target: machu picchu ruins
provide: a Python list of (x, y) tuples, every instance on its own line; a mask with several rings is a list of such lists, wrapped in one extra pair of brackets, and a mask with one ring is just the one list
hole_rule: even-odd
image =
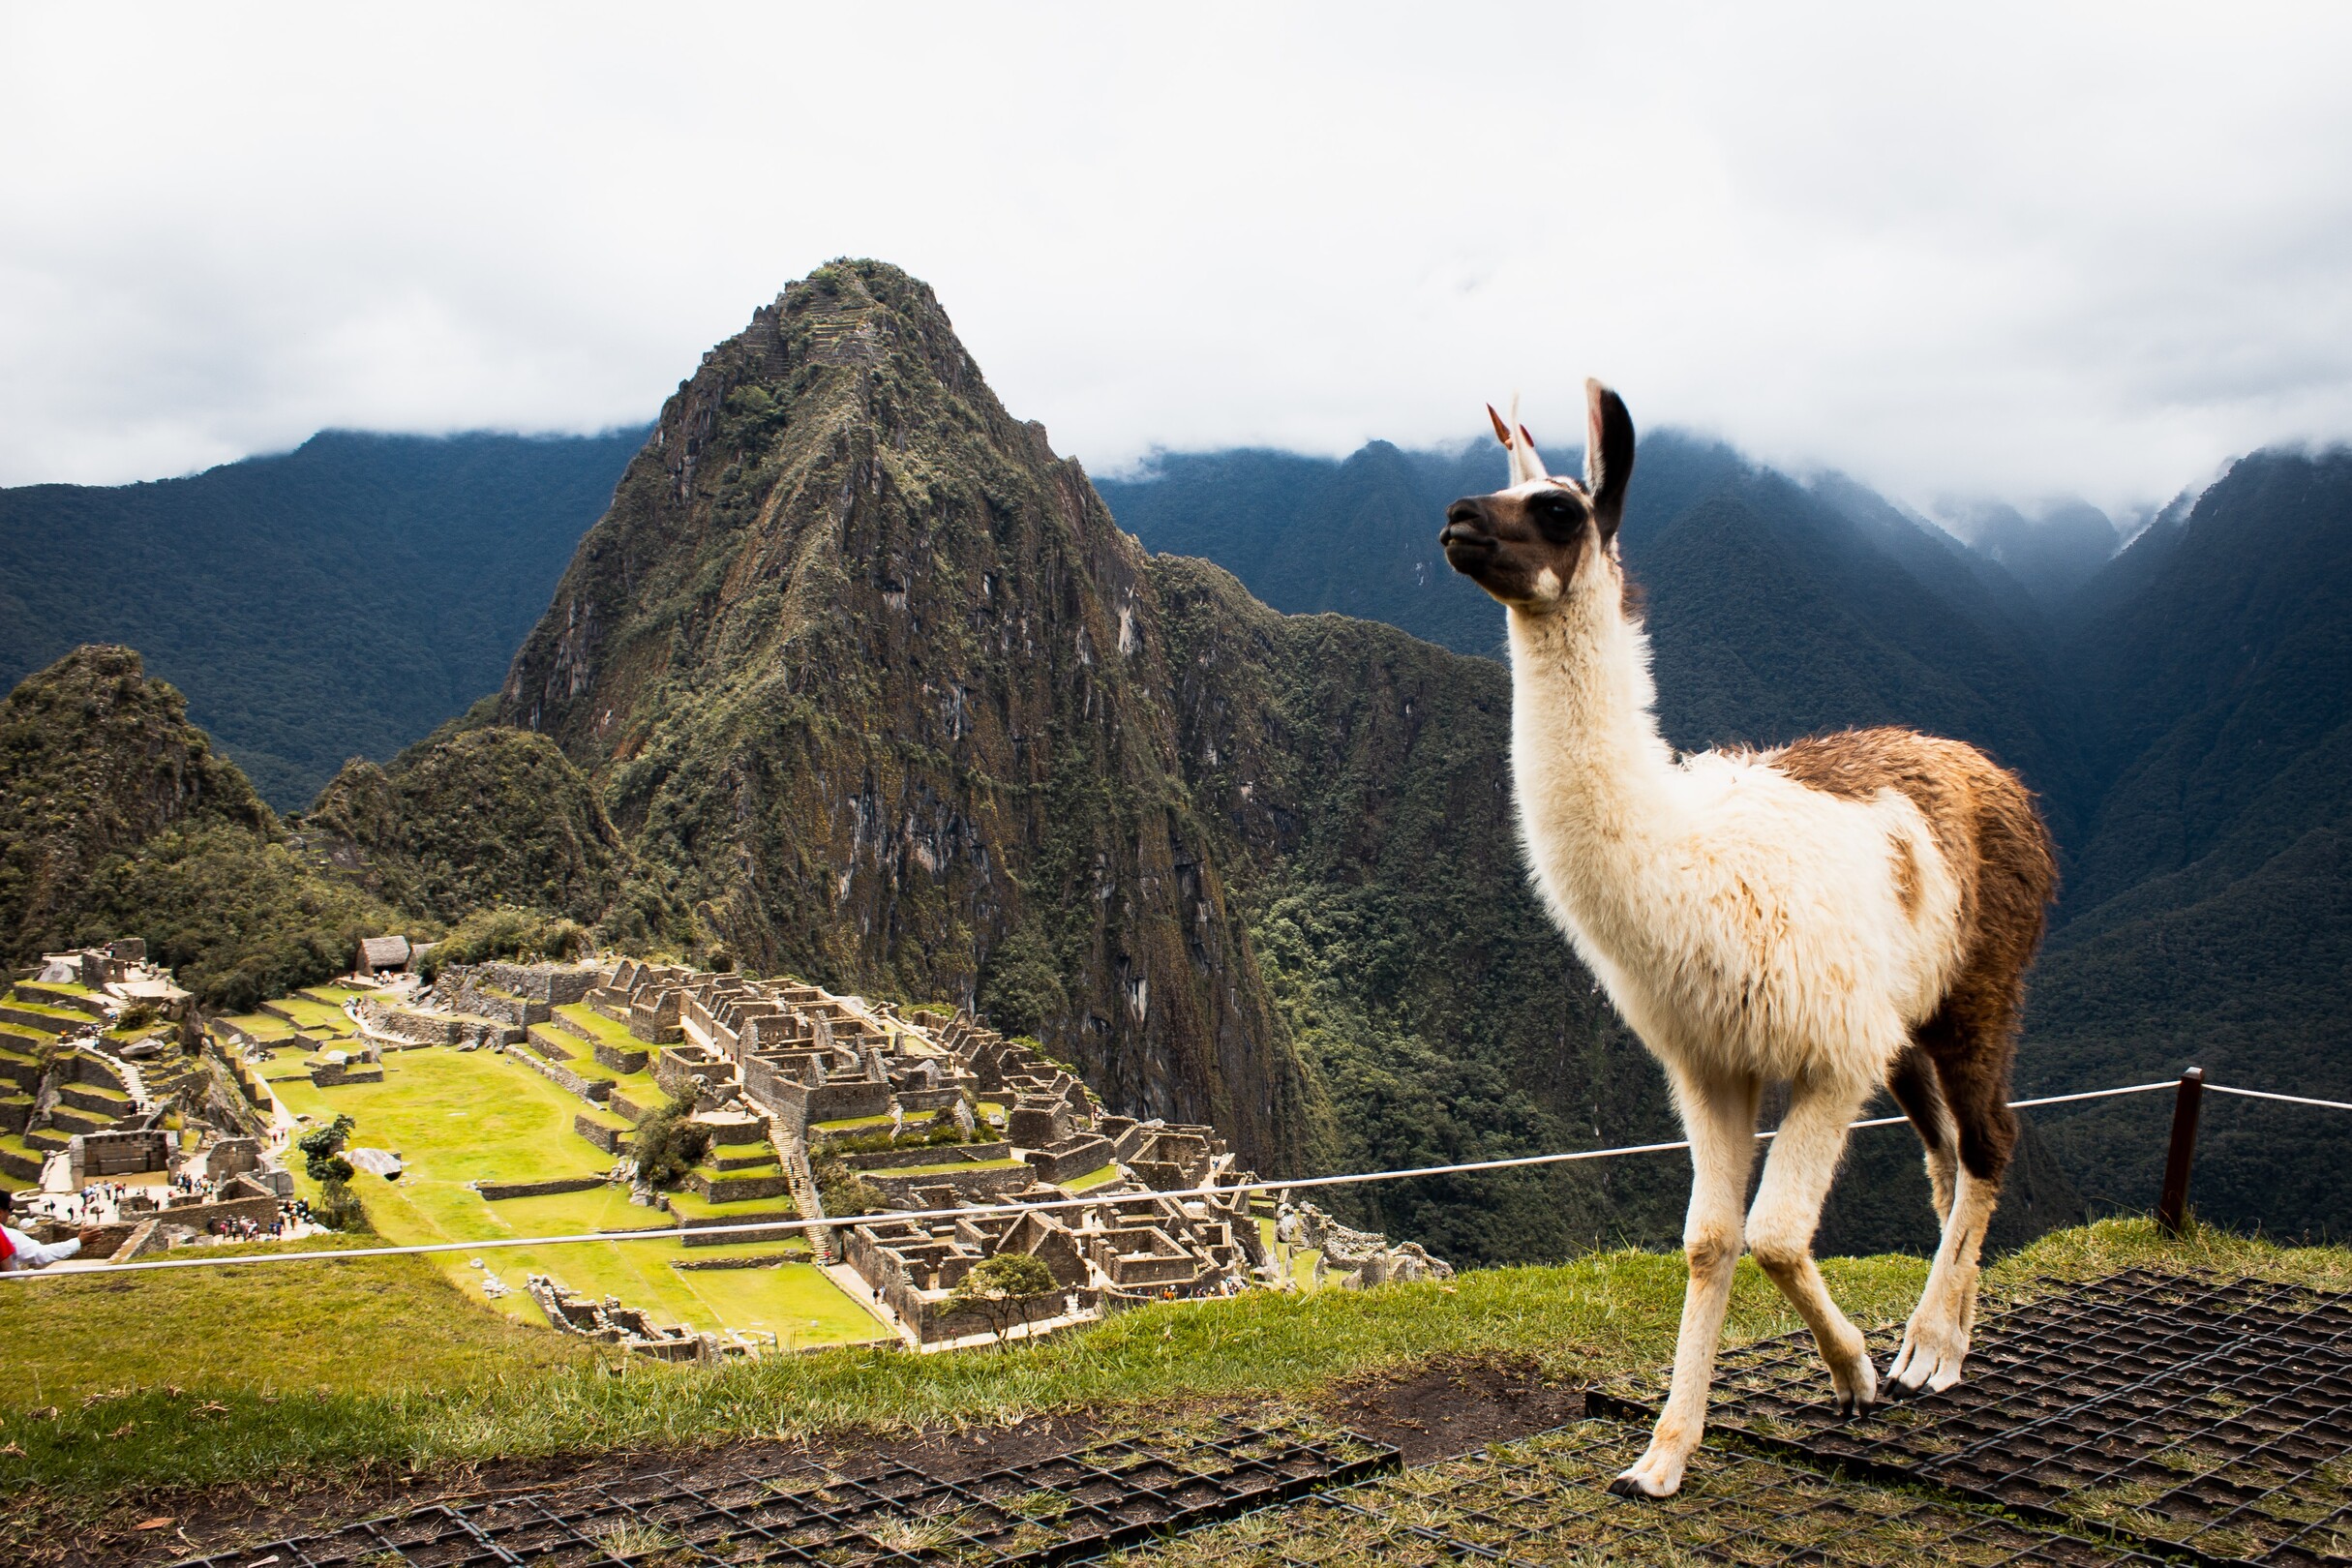
[(106, 945), (45, 955), (38, 970), (0, 994), (0, 1162), (11, 1221), (42, 1243), (90, 1232), (80, 1255), (94, 1261), (124, 1261), (191, 1243), (299, 1234), (309, 1226), (296, 1211), (295, 1188), (260, 1105), (266, 1100), (248, 1065), (209, 1034), (186, 991), (147, 960), (142, 942), (124, 938)]
[[(665, 1208), (689, 1249), (800, 1237), (811, 1260), (901, 1341), (917, 1349), (970, 1341), (984, 1329), (950, 1302), (956, 1285), (979, 1261), (1010, 1251), (1040, 1258), (1057, 1286), (1027, 1313), (1032, 1332), (1096, 1318), (1128, 1303), (1230, 1294), (1285, 1281), (1271, 1235), (1274, 1206), (1263, 1193), (1230, 1190), (1254, 1182), (1213, 1129), (1111, 1115), (1079, 1077), (1025, 1041), (1006, 1039), (957, 1009), (901, 1006), (798, 983), (624, 958), (601, 964), (447, 964), (429, 984), (407, 980), (355, 1000), (351, 1012), (375, 1054), (433, 1047), (500, 1052), (577, 1099), (573, 1131), (617, 1161), (610, 1173), (539, 1184), (478, 1184), (489, 1200), (628, 1183), (638, 1205)], [(640, 1180), (630, 1154), (639, 1125), (669, 1102), (683, 1106), (703, 1152), (673, 1189), (655, 1193)], [(740, 1268), (777, 1261), (754, 1255), (724, 1260)], [(1377, 1245), (1356, 1261), (1380, 1270)], [(1065, 1205), (1019, 1214), (1004, 1204)]]
[[(1115, 1115), (1072, 1070), (952, 1006), (896, 1004), (804, 983), (633, 958), (426, 964), (422, 946), (374, 937), (360, 944), (347, 979), (260, 1003), (251, 1012), (205, 1015), (130, 943), (53, 955), (0, 1001), (1, 1161), (17, 1215), (46, 1237), (98, 1218), (108, 1227), (71, 1266), (354, 1222), (399, 1242), (481, 1242), (485, 1252), (444, 1272), (500, 1311), (659, 1360), (694, 1360), (864, 1340), (929, 1351), (991, 1342), (997, 1330), (958, 1289), (991, 1257), (1034, 1258), (1051, 1282), (1010, 1307), (1012, 1334), (1035, 1337), (1147, 1303), (1428, 1276), (1444, 1265), (1341, 1225), (1260, 1187), (1213, 1128)], [(659, 1127), (684, 1156), (656, 1172), (640, 1161), (641, 1142)], [(561, 1244), (563, 1236), (640, 1232), (645, 1241)], [(501, 1257), (504, 1235), (547, 1242)]]

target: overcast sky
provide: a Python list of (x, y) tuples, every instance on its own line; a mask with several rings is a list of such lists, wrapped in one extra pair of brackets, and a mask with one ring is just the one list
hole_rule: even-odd
[(296, 443), (317, 429), (583, 431), (648, 419), (701, 354), (790, 281), (838, 254), (883, 256), (931, 282), (1005, 403), (1100, 473), (1159, 448), (1257, 443), (1339, 453), (1372, 436), (1422, 445), (1477, 435), (1483, 402), (1521, 389), (1536, 435), (1571, 445), (1584, 374), (1616, 383), (1642, 424), (1700, 428), (1787, 467), (1836, 466), (1921, 504), (1946, 494), (2083, 495), (2112, 509), (2161, 499), (2255, 445), (2352, 437), (2352, 7), (2220, 6), (455, 6), (0, 4), (0, 484), (158, 478)]

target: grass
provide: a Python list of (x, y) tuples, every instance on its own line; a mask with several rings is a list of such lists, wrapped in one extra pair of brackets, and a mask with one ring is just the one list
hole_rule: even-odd
[[(584, 1103), (504, 1053), (426, 1048), (386, 1054), (384, 1082), (318, 1089), (304, 1079), (278, 1086), (288, 1110), (323, 1121), (342, 1111), (354, 1119), (353, 1144), (398, 1151), (406, 1168), (397, 1184), (362, 1175), (355, 1184), (378, 1234), (399, 1245), (673, 1228), (671, 1217), (629, 1203), (626, 1190), (609, 1184), (579, 1192), (487, 1201), (465, 1184), (477, 1179), (523, 1183), (603, 1175), (613, 1161), (572, 1130)], [(527, 1274), (544, 1274), (584, 1296), (615, 1295), (664, 1323), (678, 1322), (701, 1331), (794, 1332), (802, 1342), (842, 1342), (871, 1338), (883, 1331), (851, 1298), (814, 1269), (738, 1271), (678, 1271), (669, 1264), (690, 1255), (678, 1241), (494, 1249), (435, 1255), (429, 1263), (467, 1300), (481, 1301), (483, 1276), (495, 1274), (514, 1292), (491, 1304), (496, 1311), (534, 1324), (544, 1319), (521, 1289)], [(679, 1206), (712, 1214), (773, 1213), (782, 1199), (714, 1207), (680, 1193)], [(306, 1195), (317, 1197), (306, 1177), (296, 1176)]]
[(1085, 1192), (1118, 1180), (1120, 1176), (1120, 1167), (1114, 1162), (1062, 1184), (1066, 1191), (1075, 1194)]
[(227, 1016), (221, 1021), (234, 1027), (246, 1035), (259, 1040), (275, 1040), (286, 1039), (295, 1033), (293, 1026), (286, 1020), (273, 1015), (258, 1012)]
[(350, 1022), (339, 1008), (296, 997), (287, 997), (267, 1004), (300, 1028), (338, 1031), (347, 1030)]
[[(0, 1342), (12, 1346), (12, 1377), (0, 1387), (0, 1487), (14, 1518), (85, 1517), (156, 1488), (274, 1477), (287, 1486), (370, 1465), (407, 1469), (469, 1461), (995, 1421), (1080, 1407), (1147, 1421), (1175, 1402), (1220, 1397), (1311, 1397), (1340, 1380), (1468, 1353), (1524, 1357), (1555, 1380), (1591, 1382), (1660, 1365), (1670, 1357), (1685, 1274), (1679, 1256), (1613, 1251), (1563, 1265), (1464, 1272), (1456, 1282), (1150, 1306), (1053, 1339), (984, 1355), (915, 1356), (859, 1348), (693, 1368), (619, 1362), (618, 1375), (543, 1335), (524, 1348), (491, 1313), (455, 1301), (429, 1265), (287, 1265), (259, 1280), (232, 1271), (0, 1283)], [(2352, 1249), (2287, 1250), (2209, 1230), (2169, 1243), (2145, 1221), (2116, 1221), (2055, 1235), (1987, 1271), (1994, 1296), (2028, 1293), (2041, 1278), (2093, 1279), (2137, 1263), (2259, 1275), (2352, 1288)], [(1824, 1259), (1829, 1287), (1859, 1321), (1897, 1321), (1910, 1311), (1927, 1269), (1923, 1258)], [(1740, 1265), (1728, 1336), (1734, 1343), (1797, 1329), (1797, 1320), (1751, 1263)], [(224, 1407), (213, 1421), (141, 1426), (121, 1441), (102, 1440), (126, 1418), (162, 1417), (173, 1407), (154, 1385), (166, 1378)], [(84, 1411), (86, 1393), (135, 1384), (145, 1391)], [(262, 1396), (317, 1382), (327, 1394), (271, 1404)], [(65, 1407), (54, 1420), (28, 1419), (24, 1408), (42, 1400)], [(796, 1267), (706, 1275), (718, 1280), (795, 1274)], [(125, 1363), (110, 1348), (140, 1344)]]
[(617, 1048), (648, 1052), (653, 1048), (633, 1036), (627, 1027), (605, 1017), (584, 1004), (557, 1005), (553, 1010), (556, 1015), (576, 1025), (593, 1040), (601, 1041)]
[(76, 982), (63, 981), (18, 981), (18, 986), (35, 988), (44, 991), (95, 998), (100, 995), (99, 991)]

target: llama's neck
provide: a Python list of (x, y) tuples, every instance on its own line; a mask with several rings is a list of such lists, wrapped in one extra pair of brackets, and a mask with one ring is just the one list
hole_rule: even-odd
[(1564, 913), (1582, 924), (1621, 892), (1630, 896), (1641, 868), (1676, 830), (1678, 818), (1673, 754), (1657, 731), (1646, 637), (1619, 612), (1614, 581), (1582, 583), (1569, 601), (1551, 614), (1532, 616), (1514, 610), (1508, 617), (1513, 677), (1513, 759), (1523, 826), (1539, 877)]

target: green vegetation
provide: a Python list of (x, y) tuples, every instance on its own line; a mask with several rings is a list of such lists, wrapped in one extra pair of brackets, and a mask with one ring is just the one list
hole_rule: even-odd
[(604, 1016), (584, 1004), (558, 1005), (553, 1010), (559, 1017), (578, 1027), (591, 1039), (622, 1050), (648, 1051), (649, 1047), (632, 1035), (626, 1026)]
[[(1678, 1255), (1612, 1252), (1572, 1263), (1468, 1272), (1453, 1282), (1161, 1305), (1002, 1354), (927, 1357), (857, 1349), (701, 1368), (622, 1362), (602, 1372), (590, 1353), (545, 1334), (520, 1335), (478, 1307), (453, 1301), (435, 1270), (414, 1259), (139, 1276), (136, 1281), (39, 1280), (0, 1291), (0, 1337), (25, 1352), (8, 1388), (0, 1436), (25, 1452), (0, 1456), (0, 1483), (20, 1524), (102, 1508), (140, 1490), (276, 1476), (292, 1488), (374, 1462), (409, 1469), (503, 1457), (632, 1450), (720, 1440), (1010, 1420), (1049, 1410), (1090, 1409), (1098, 1421), (1161, 1421), (1181, 1402), (1230, 1397), (1311, 1399), (1342, 1381), (1462, 1354), (1530, 1361), (1542, 1376), (1581, 1384), (1660, 1365), (1671, 1353), (1685, 1271)], [(2054, 1235), (1987, 1274), (1994, 1299), (2141, 1264), (2253, 1273), (2338, 1289), (2352, 1286), (2352, 1251), (2292, 1251), (2206, 1229), (2187, 1242), (2164, 1243), (2145, 1221), (2114, 1221)], [(1828, 1259), (1826, 1282), (1858, 1321), (1900, 1321), (1925, 1277), (1924, 1259)], [(1734, 1285), (1729, 1332), (1734, 1343), (1801, 1327), (1776, 1290), (1744, 1261)], [(319, 1314), (316, 1304), (329, 1280), (351, 1314)], [(812, 1270), (791, 1266), (699, 1276), (753, 1280)], [(205, 1400), (225, 1406), (211, 1421), (185, 1420), (186, 1405)], [(161, 1342), (145, 1330), (159, 1320), (191, 1328)], [(100, 1357), (121, 1342), (131, 1365)], [(45, 1421), (27, 1412), (49, 1403), (60, 1413)]]
[(670, 1191), (681, 1185), (690, 1171), (708, 1157), (711, 1144), (709, 1129), (690, 1121), (697, 1105), (694, 1097), (688, 1093), (648, 1112), (637, 1124), (630, 1151), (637, 1162), (640, 1177), (657, 1191)]
[[(387, 769), (354, 759), (325, 787), (304, 825), (332, 836), (368, 863), (367, 881), (386, 900), (460, 925), (451, 937), (467, 945), (458, 961), (513, 955), (523, 935), (508, 930), (537, 911), (564, 918), (528, 936), (537, 951), (575, 950), (587, 941), (582, 926), (603, 918), (620, 894), (634, 863), (588, 781), (546, 737), (495, 726), (465, 730), (408, 749)], [(631, 905), (641, 940), (669, 923), (660, 899), (653, 896), (648, 911)], [(505, 926), (476, 929), (467, 917), (498, 903), (522, 907), (500, 914)]]
[(589, 945), (589, 933), (571, 919), (509, 905), (498, 905), (470, 913), (424, 956), (419, 970), (430, 980), (445, 963), (473, 964), (496, 959), (528, 962), (571, 960)]
[(948, 1311), (975, 1315), (986, 1324), (1002, 1349), (1006, 1346), (1008, 1330), (1026, 1319), (1032, 1305), (1059, 1289), (1052, 1274), (1042, 1260), (1024, 1252), (1005, 1252), (989, 1256), (975, 1264), (950, 1292), (946, 1304)]
[(859, 1173), (852, 1170), (831, 1148), (818, 1147), (810, 1150), (811, 1174), (818, 1191), (818, 1196), (827, 1217), (838, 1218), (881, 1212), (888, 1206), (884, 1195)]

